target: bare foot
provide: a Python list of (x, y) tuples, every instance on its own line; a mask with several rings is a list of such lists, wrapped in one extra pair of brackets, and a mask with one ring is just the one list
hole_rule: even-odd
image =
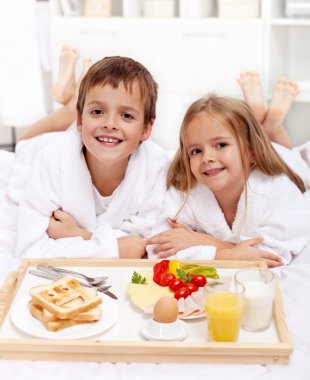
[(252, 110), (257, 121), (261, 124), (265, 118), (265, 114), (266, 110), (265, 109), (262, 88), (260, 79), (258, 73), (254, 72), (242, 72), (237, 80), (237, 81), (241, 87), (245, 101), (249, 105)]
[(291, 143), (288, 135), (286, 131), (283, 126), (284, 120), (288, 112), (291, 107), (295, 97), (299, 94), (300, 90), (297, 84), (281, 76), (278, 80), (274, 89), (269, 106), (265, 119), (263, 123), (264, 128), (267, 134), (271, 140), (285, 146), (289, 148), (291, 147)]
[(73, 103), (75, 108), (75, 106), (78, 98), (79, 89), (81, 82), (87, 72), (92, 65), (93, 63), (91, 59), (90, 58), (86, 58), (83, 62), (83, 66), (81, 74), (77, 83), (76, 84), (74, 93), (71, 100), (70, 99), (70, 103)]
[(295, 97), (299, 94), (300, 90), (297, 84), (283, 77), (280, 77), (277, 82), (273, 92), (269, 106), (264, 123), (265, 129), (276, 128), (281, 127), (286, 116), (288, 112), (291, 107)]
[(64, 105), (68, 103), (73, 96), (75, 89), (75, 68), (76, 62), (80, 54), (74, 49), (69, 46), (64, 46), (61, 52), (60, 59), (58, 79), (56, 83), (52, 86), (52, 95), (55, 100), (59, 103)]

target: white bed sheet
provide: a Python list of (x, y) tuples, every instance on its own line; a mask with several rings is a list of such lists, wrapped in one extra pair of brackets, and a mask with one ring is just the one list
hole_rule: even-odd
[[(89, 380), (104, 379), (144, 379), (155, 380), (161, 379), (178, 380), (187, 378), (194, 379), (209, 379), (224, 380), (234, 378), (240, 380), (256, 380), (261, 379), (280, 380), (310, 380), (310, 374), (310, 285), (310, 246), (304, 252), (296, 257), (289, 266), (276, 269), (275, 271), (278, 275), (283, 298), (289, 332), (294, 348), (289, 365), (254, 365), (192, 364), (130, 364), (122, 363), (114, 364), (110, 363), (66, 362), (20, 361), (0, 361), (0, 380), (51, 379), (63, 380), (72, 379), (76, 380), (85, 379)], [(4, 246), (0, 250), (0, 285), (8, 272), (17, 268), (18, 262), (12, 258), (8, 248)], [(13, 159), (11, 154), (0, 153), (0, 168), (4, 167), (7, 172), (0, 170), (0, 192), (6, 184), (6, 179)], [(0, 214), (4, 215), (3, 203), (0, 203)], [(309, 151), (309, 144), (306, 150)]]

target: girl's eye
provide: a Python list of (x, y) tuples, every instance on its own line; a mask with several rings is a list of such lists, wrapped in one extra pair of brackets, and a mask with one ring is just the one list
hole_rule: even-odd
[(221, 149), (225, 148), (228, 144), (224, 142), (219, 142), (221, 143), (217, 143), (216, 146), (217, 148)]
[(192, 155), (196, 155), (202, 152), (201, 151), (201, 150), (197, 148), (195, 149), (194, 149), (189, 153)]
[(134, 119), (132, 115), (128, 113), (124, 113), (122, 114), (123, 118), (130, 120)]
[(92, 115), (100, 115), (104, 113), (99, 109), (95, 109), (90, 112)]

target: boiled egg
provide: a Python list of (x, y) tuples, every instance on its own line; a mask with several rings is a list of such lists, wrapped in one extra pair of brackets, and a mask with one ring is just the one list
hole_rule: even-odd
[(177, 301), (175, 298), (169, 296), (165, 296), (163, 297), (162, 297), (155, 303), (153, 311), (153, 317), (154, 321), (161, 323), (172, 323), (176, 321), (179, 313)]

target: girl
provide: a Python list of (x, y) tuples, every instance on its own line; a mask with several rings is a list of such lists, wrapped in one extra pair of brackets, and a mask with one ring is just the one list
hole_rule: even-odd
[[(154, 230), (157, 234), (152, 236), (147, 243), (158, 245), (148, 247), (149, 258), (158, 253), (161, 258), (174, 255), (178, 258), (255, 260), (262, 259), (271, 267), (289, 263), (293, 254), (298, 254), (309, 242), (310, 207), (304, 196), (305, 186), (301, 178), (288, 167), (276, 152), (255, 118), (248, 105), (240, 100), (211, 95), (192, 104), (185, 115), (180, 132), (180, 147), (170, 167), (167, 178), (168, 191), (164, 207), (163, 220), (174, 215), (177, 221), (162, 222)], [(242, 243), (232, 248), (223, 246), (219, 240), (231, 243)], [(252, 246), (259, 240), (248, 240), (258, 236), (262, 237), (260, 243), (257, 247)], [(167, 231), (168, 224), (174, 229)], [(211, 234), (215, 239), (201, 233)]]

